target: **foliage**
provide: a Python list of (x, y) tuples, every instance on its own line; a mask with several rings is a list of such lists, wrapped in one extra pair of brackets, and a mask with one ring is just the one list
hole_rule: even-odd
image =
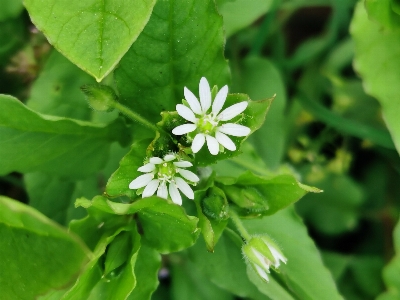
[(0, 0), (0, 271), (0, 299), (76, 300), (189, 299), (316, 299), (400, 299), (400, 238), (398, 182), (400, 178), (399, 64), (400, 4), (399, 0), (285, 0), (128, 0), (79, 1), (51, 0)]

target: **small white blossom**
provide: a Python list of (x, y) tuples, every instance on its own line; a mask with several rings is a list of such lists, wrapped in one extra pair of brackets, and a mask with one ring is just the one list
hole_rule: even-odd
[(177, 155), (172, 153), (165, 155), (163, 159), (156, 157), (151, 157), (146, 164), (137, 169), (145, 174), (139, 176), (129, 184), (129, 189), (137, 189), (145, 187), (142, 193), (142, 198), (153, 196), (157, 192), (157, 196), (166, 199), (167, 199), (169, 195), (173, 202), (179, 205), (182, 205), (182, 199), (179, 191), (181, 191), (184, 195), (190, 199), (194, 199), (194, 192), (187, 182), (191, 184), (199, 182), (199, 177), (191, 171), (183, 169), (192, 166), (190, 162), (179, 159)]
[(222, 109), (228, 94), (228, 86), (226, 85), (220, 89), (212, 103), (211, 89), (206, 78), (202, 76), (199, 86), (200, 103), (197, 98), (190, 90), (185, 87), (184, 92), (185, 98), (191, 108), (178, 103), (176, 107), (178, 114), (192, 124), (185, 124), (175, 127), (171, 132), (176, 135), (182, 135), (196, 131), (197, 133), (194, 138), (191, 146), (193, 153), (197, 153), (203, 146), (207, 142), (208, 149), (213, 156), (219, 154), (219, 144), (231, 151), (236, 151), (236, 146), (228, 135), (239, 137), (247, 136), (251, 132), (250, 128), (239, 124), (229, 123), (225, 123), (242, 113), (248, 107), (248, 102), (244, 101), (233, 105), (223, 110)]
[(244, 255), (248, 261), (262, 279), (269, 281), (268, 275), (270, 267), (273, 266), (276, 270), (280, 265), (280, 261), (286, 264), (287, 260), (283, 255), (277, 246), (267, 237), (263, 236), (264, 237), (254, 237), (243, 246), (242, 251)]

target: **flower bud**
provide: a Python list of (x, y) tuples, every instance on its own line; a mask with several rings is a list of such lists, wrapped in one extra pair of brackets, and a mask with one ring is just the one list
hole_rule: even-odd
[(216, 187), (212, 187), (207, 197), (203, 198), (200, 203), (203, 212), (208, 218), (219, 221), (228, 219), (229, 206), (226, 199), (225, 195), (222, 190)]
[(272, 265), (276, 270), (280, 265), (281, 261), (286, 264), (287, 260), (283, 255), (278, 246), (267, 236), (255, 236), (250, 239), (242, 248), (243, 254), (247, 260), (261, 278), (266, 281), (270, 281), (269, 280), (267, 273), (270, 273), (269, 269)]
[(108, 112), (114, 110), (114, 104), (118, 98), (114, 91), (111, 87), (105, 85), (95, 84), (85, 85), (81, 87), (81, 89), (85, 95), (87, 100), (92, 108), (97, 111), (101, 111)]

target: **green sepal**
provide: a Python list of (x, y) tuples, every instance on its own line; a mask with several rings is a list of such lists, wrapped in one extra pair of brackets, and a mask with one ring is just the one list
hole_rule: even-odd
[[(201, 180), (199, 186), (198, 190), (195, 191), (195, 197), (194, 201), (196, 206), (198, 217), (199, 219), (198, 226), (201, 230), (202, 235), (206, 244), (207, 250), (210, 252), (214, 252), (214, 249), (226, 226), (227, 226), (228, 220), (223, 219), (217, 220), (210, 218), (204, 213), (202, 206), (202, 200), (207, 197), (208, 191), (213, 188), (215, 175), (214, 173), (208, 173), (209, 169), (205, 168), (199, 170)], [(222, 191), (217, 193), (223, 193)]]
[(118, 98), (114, 90), (110, 87), (105, 85), (97, 84), (88, 84), (81, 87), (81, 89), (85, 96), (89, 104), (94, 110), (98, 111), (109, 112), (114, 109), (114, 103), (118, 101)]

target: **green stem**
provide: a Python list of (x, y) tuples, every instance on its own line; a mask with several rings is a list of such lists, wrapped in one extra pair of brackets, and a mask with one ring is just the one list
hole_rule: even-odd
[(234, 210), (230, 210), (229, 214), (231, 219), (235, 225), (237, 229), (244, 240), (249, 241), (251, 238), (250, 234), (247, 231), (243, 225), (243, 224), (236, 212)]
[(163, 129), (157, 126), (150, 122), (149, 121), (138, 114), (134, 112), (127, 107), (118, 102), (116, 102), (112, 105), (122, 113), (133, 120), (136, 121), (145, 127), (146, 127), (156, 132), (160, 132), (161, 131), (168, 135), (170, 134)]

